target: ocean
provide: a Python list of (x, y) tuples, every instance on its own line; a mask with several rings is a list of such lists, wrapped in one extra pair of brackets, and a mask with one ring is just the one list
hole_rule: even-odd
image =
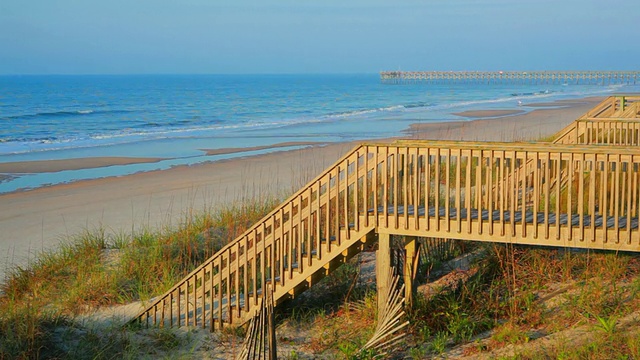
[(515, 109), (531, 111), (529, 107), (519, 107), (518, 102), (533, 103), (592, 96), (604, 96), (612, 93), (638, 91), (636, 86), (612, 86), (551, 84), (418, 84), (396, 85), (382, 84), (377, 74), (357, 75), (150, 75), (94, 76), (0, 76), (0, 163), (97, 157), (139, 157), (164, 159), (153, 163), (109, 166), (95, 169), (66, 170), (53, 173), (23, 174), (3, 174), (0, 189), (2, 193), (79, 180), (122, 175), (282, 150), (298, 148), (305, 145), (295, 145), (206, 156), (205, 149), (244, 148), (294, 142), (319, 142), (324, 143), (381, 138), (400, 135), (413, 123), (468, 120), (451, 113), (474, 109)]

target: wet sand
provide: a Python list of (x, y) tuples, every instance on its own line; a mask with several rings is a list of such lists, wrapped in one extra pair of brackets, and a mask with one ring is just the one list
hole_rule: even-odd
[(505, 116), (518, 114), (524, 112), (524, 110), (471, 110), (473, 111), (468, 111), (457, 113), (453, 113), (453, 115), (470, 118), (487, 118)]
[[(177, 224), (192, 212), (216, 208), (222, 204), (265, 195), (291, 193), (312, 179), (358, 143), (340, 143), (323, 146), (318, 146), (190, 166), (181, 166), (166, 170), (141, 173), (126, 176), (89, 180), (0, 195), (0, 282), (7, 270), (15, 265), (24, 266), (34, 259), (34, 254), (43, 250), (55, 248), (66, 236), (101, 227), (109, 234), (125, 234), (145, 229), (159, 229)], [(551, 109), (537, 109), (526, 114), (455, 122), (414, 124), (404, 138), (419, 139), (476, 140), (495, 141), (533, 140), (548, 136), (558, 131), (596, 105), (602, 99), (585, 99)], [(39, 164), (23, 165), (31, 171), (58, 169), (96, 164), (97, 159), (75, 159), (54, 164)]]
[(8, 174), (13, 173), (19, 174), (32, 173), (55, 172), (69, 170), (89, 169), (102, 167), (143, 163), (151, 163), (166, 160), (161, 158), (141, 158), (119, 157), (92, 157), (88, 158), (79, 158), (59, 160), (34, 161), (20, 162), (12, 162), (0, 163), (0, 173)]
[(313, 142), (285, 142), (277, 144), (264, 146), (259, 146), (240, 148), (231, 148), (209, 149), (204, 149), (201, 151), (205, 151), (206, 155), (218, 155), (238, 153), (243, 152), (264, 150), (271, 149), (275, 149), (284, 147), (299, 146), (320, 145), (324, 145), (327, 143)]

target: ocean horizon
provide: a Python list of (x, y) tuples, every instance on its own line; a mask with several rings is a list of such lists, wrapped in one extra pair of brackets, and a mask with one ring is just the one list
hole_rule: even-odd
[[(4, 174), (0, 187), (1, 193), (87, 179), (124, 175), (173, 167), (304, 147), (304, 143), (329, 143), (377, 139), (403, 135), (412, 123), (466, 121), (470, 119), (451, 114), (468, 110), (508, 109), (530, 111), (534, 108), (520, 105), (596, 96), (606, 96), (612, 93), (638, 91), (637, 85), (513, 84), (477, 84), (469, 83), (388, 85), (381, 82), (378, 74), (355, 74), (351, 75), (52, 75), (0, 76), (0, 163), (57, 160), (96, 157), (157, 158), (157, 162), (107, 166), (99, 168), (28, 174)], [(248, 150), (207, 156), (206, 151), (241, 147)], [(291, 145), (267, 148), (282, 143)]]

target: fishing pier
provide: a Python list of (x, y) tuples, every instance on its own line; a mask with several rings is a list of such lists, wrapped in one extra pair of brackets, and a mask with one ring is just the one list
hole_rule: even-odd
[(640, 79), (640, 71), (381, 71), (380, 76), (381, 81), (386, 84), (436, 83), (484, 83), (488, 84), (517, 83), (546, 84), (586, 84), (601, 85), (624, 84), (637, 84)]

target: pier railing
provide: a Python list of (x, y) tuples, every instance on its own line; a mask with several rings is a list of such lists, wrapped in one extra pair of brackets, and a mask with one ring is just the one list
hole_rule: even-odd
[(356, 253), (378, 233), (456, 239), (633, 251), (640, 251), (640, 239), (638, 230), (640, 154), (635, 147), (521, 143), (402, 141), (392, 144), (365, 144), (354, 149), (287, 200), (242, 235), (219, 251), (163, 295), (154, 300), (135, 320), (144, 324), (166, 326), (198, 326), (213, 329), (242, 322), (254, 313), (266, 285), (272, 285), (275, 303), (296, 296)]
[(524, 83), (561, 84), (636, 84), (640, 79), (640, 71), (381, 71), (380, 76), (382, 83), (396, 84), (426, 82), (434, 82), (438, 83), (446, 82), (501, 83)]

